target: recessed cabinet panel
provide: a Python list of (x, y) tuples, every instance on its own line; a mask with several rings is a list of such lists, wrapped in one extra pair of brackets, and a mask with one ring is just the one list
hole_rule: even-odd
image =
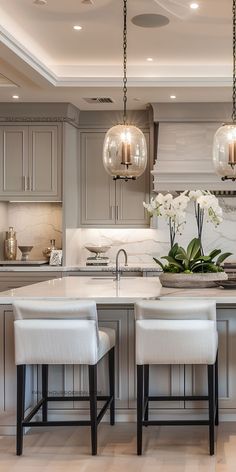
[(94, 225), (115, 224), (115, 187), (111, 177), (107, 173), (104, 168), (102, 160), (102, 156), (104, 136), (104, 132), (83, 132), (81, 135), (81, 187), (82, 194), (81, 195), (82, 206), (81, 210), (82, 218), (82, 225)]
[[(143, 206), (143, 202), (149, 202), (150, 176), (149, 160), (148, 159), (146, 170), (136, 181), (130, 180), (126, 182), (123, 180), (118, 180), (117, 183), (116, 199), (117, 207), (117, 212), (116, 216), (118, 225), (126, 225), (149, 226), (149, 219), (145, 210)], [(147, 133), (145, 135), (147, 146), (148, 156), (149, 154), (149, 137)]]
[(61, 200), (61, 171), (60, 126), (52, 125), (24, 126), (20, 125), (8, 126), (4, 125), (0, 127), (0, 200), (9, 200), (13, 198), (15, 200)]
[[(150, 179), (150, 175), (149, 162), (144, 174), (135, 181), (130, 181), (126, 182), (122, 180), (114, 181), (112, 177), (105, 171), (102, 160), (102, 154), (105, 131), (83, 131), (80, 135), (81, 163), (81, 225), (89, 227), (96, 226), (108, 226), (145, 227), (149, 226), (149, 222), (143, 206), (143, 201), (149, 201)], [(147, 146), (149, 135), (146, 133)]]
[(10, 126), (12, 127), (3, 127), (2, 137), (3, 141), (2, 146), (3, 150), (1, 166), (2, 172), (2, 179), (3, 177), (2, 186), (3, 192), (9, 194), (15, 194), (26, 190), (28, 170), (28, 127)]
[(37, 194), (47, 193), (48, 194), (57, 194), (57, 128), (49, 126), (39, 126), (37, 127), (31, 127), (29, 131), (30, 155), (29, 184), (29, 190)]
[(117, 182), (117, 224), (122, 224), (127, 225), (128, 223), (136, 225), (148, 225), (148, 220), (147, 215), (143, 206), (143, 201), (147, 201), (148, 197), (148, 190), (147, 192), (148, 185), (149, 173), (147, 170), (142, 176), (137, 179), (137, 181), (130, 181), (126, 182), (122, 180)]

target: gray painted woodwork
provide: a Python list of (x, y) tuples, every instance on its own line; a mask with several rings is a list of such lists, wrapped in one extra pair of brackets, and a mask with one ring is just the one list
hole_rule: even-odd
[[(134, 331), (134, 314), (132, 305), (102, 305), (98, 306), (99, 326), (113, 327), (116, 331), (117, 340), (116, 351), (116, 403), (118, 418), (120, 413), (124, 419), (134, 418), (136, 405), (135, 398), (136, 380)], [(236, 329), (235, 306), (219, 306), (217, 312), (219, 336), (219, 376), (220, 398), (220, 412), (230, 420), (236, 412), (236, 352), (235, 335)], [(14, 360), (13, 318), (11, 306), (1, 305), (0, 311), (0, 430), (2, 434), (14, 431), (16, 395), (16, 372)], [(150, 389), (151, 393), (157, 392), (163, 395), (176, 394), (201, 394), (207, 392), (206, 373), (205, 366), (167, 366), (150, 367)], [(49, 389), (52, 394), (61, 393), (72, 394), (72, 392), (81, 393), (86, 393), (88, 388), (87, 371), (86, 367), (72, 366), (51, 366), (49, 374)], [(151, 407), (151, 414), (154, 418), (156, 414), (166, 415), (170, 414), (176, 418), (180, 415), (193, 415), (197, 411), (201, 413), (205, 411), (206, 405), (200, 402), (196, 404), (177, 402), (162, 402), (161, 404), (153, 403)], [(41, 378), (40, 369), (28, 368), (27, 375), (27, 392), (26, 407), (32, 404), (41, 388)], [(53, 414), (57, 415), (60, 407), (62, 415), (67, 415), (70, 409), (79, 409), (80, 414), (87, 414), (88, 405), (82, 403), (73, 402), (60, 405), (51, 403), (50, 407)], [(104, 394), (108, 387), (107, 380), (106, 359), (103, 359), (99, 367), (98, 374), (98, 390)]]
[[(149, 227), (149, 222), (143, 207), (143, 201), (149, 201), (150, 181), (150, 174), (149, 161), (145, 173), (136, 181), (113, 181), (112, 177), (105, 171), (102, 161), (103, 144), (106, 130), (84, 130), (80, 132), (80, 148), (81, 170), (81, 227), (88, 227), (104, 226), (113, 227), (121, 227), (125, 226), (130, 227)], [(148, 146), (149, 144), (149, 134), (145, 133)]]
[(52, 200), (56, 201), (61, 200), (61, 124), (55, 124), (46, 125), (41, 123), (32, 125), (13, 124), (4, 125), (0, 125), (0, 200), (44, 200), (48, 201)]

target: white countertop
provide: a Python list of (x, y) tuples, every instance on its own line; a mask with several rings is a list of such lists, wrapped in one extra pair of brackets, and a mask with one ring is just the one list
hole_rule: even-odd
[(197, 298), (214, 299), (219, 304), (236, 304), (236, 290), (226, 290), (221, 288), (203, 289), (174, 289), (161, 287), (161, 285), (158, 277), (150, 277), (145, 278), (139, 277), (122, 277), (119, 283), (108, 277), (80, 277), (72, 276), (47, 281), (3, 292), (0, 292), (0, 304), (10, 304), (16, 299), (50, 299), (57, 300), (69, 298), (72, 299), (94, 299), (97, 303), (104, 304), (131, 304), (140, 299), (167, 298), (171, 299), (182, 298)]

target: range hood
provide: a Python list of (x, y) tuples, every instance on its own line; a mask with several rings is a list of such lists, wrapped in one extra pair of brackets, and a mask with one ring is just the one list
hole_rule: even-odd
[(156, 130), (156, 143), (155, 147), (156, 157), (153, 170), (151, 172), (154, 177), (154, 191), (179, 191), (195, 189), (199, 189), (217, 191), (223, 191), (236, 190), (236, 182), (228, 181), (222, 181), (220, 177), (216, 175), (213, 164), (212, 155), (213, 138), (216, 131), (225, 121), (230, 121), (230, 104), (196, 103), (183, 104), (153, 104), (154, 115), (154, 119)]

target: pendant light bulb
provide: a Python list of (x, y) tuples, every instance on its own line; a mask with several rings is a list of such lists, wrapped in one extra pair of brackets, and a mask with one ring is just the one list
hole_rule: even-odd
[(147, 149), (145, 137), (141, 130), (135, 126), (127, 123), (126, 115), (127, 95), (127, 20), (127, 0), (123, 0), (123, 15), (124, 19), (123, 38), (123, 102), (124, 106), (123, 111), (123, 124), (119, 124), (110, 128), (106, 134), (103, 147), (103, 163), (106, 170), (115, 179), (134, 180), (144, 173), (147, 163)]
[(233, 0), (232, 12), (233, 34), (233, 80), (232, 103), (232, 122), (224, 124), (217, 130), (214, 137), (213, 148), (213, 162), (216, 174), (220, 176), (222, 180), (236, 180), (236, 0)]

